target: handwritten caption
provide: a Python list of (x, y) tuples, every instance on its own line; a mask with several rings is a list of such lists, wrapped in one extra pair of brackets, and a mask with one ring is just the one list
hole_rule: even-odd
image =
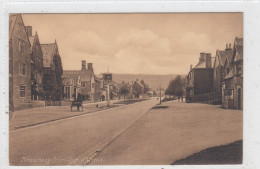
[(89, 163), (91, 160), (91, 162), (100, 163), (104, 162), (103, 158), (73, 158), (72, 157), (66, 158), (59, 158), (55, 157), (49, 158), (34, 158), (26, 157), (22, 157), (21, 160), (21, 162), (26, 163), (44, 163), (48, 164), (55, 163)]

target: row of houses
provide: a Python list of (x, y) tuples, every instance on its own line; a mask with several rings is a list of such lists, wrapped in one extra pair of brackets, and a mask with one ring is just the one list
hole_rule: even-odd
[[(131, 83), (122, 81), (121, 83), (116, 83), (112, 80), (112, 74), (108, 72), (101, 74), (98, 76), (94, 74), (93, 63), (86, 63), (86, 60), (81, 60), (81, 70), (64, 70), (62, 75), (63, 93), (63, 100), (70, 101), (68, 100), (77, 99), (79, 95), (83, 101), (88, 101), (92, 102), (103, 101), (108, 99), (107, 91), (108, 83), (109, 83), (109, 95), (110, 99), (131, 99), (135, 98), (144, 97), (144, 94), (149, 95), (153, 95), (153, 92), (146, 89), (145, 86), (144, 81), (140, 81), (137, 79)], [(105, 75), (110, 74), (111, 78), (110, 82), (106, 81)], [(126, 92), (122, 91), (122, 88), (125, 88)]]
[[(81, 61), (81, 70), (63, 70), (61, 57), (59, 53), (58, 45), (56, 41), (52, 43), (42, 44), (36, 31), (33, 35), (32, 26), (25, 26), (23, 19), (21, 14), (12, 14), (9, 18), (9, 106), (11, 111), (34, 107), (50, 105), (62, 105), (61, 101), (69, 101), (79, 97), (84, 101), (94, 102), (107, 100), (109, 96), (112, 99), (119, 99), (123, 98), (119, 88), (123, 85), (129, 86), (130, 90), (127, 94), (127, 98), (134, 98), (144, 96), (144, 93), (149, 93), (143, 81), (139, 81), (137, 80), (131, 84), (117, 84), (112, 81), (112, 73), (101, 74), (98, 78), (94, 73), (93, 63), (86, 63), (86, 59)], [(111, 75), (111, 80), (109, 84), (110, 93), (108, 97), (107, 91), (108, 83), (105, 79), (104, 75)]]
[(187, 76), (186, 97), (186, 102), (201, 102), (215, 104), (222, 104), (223, 108), (234, 109), (243, 109), (243, 38), (236, 37), (232, 47), (231, 43), (226, 45), (226, 50), (217, 50), (215, 57), (211, 57), (211, 53), (200, 53), (199, 62), (193, 69), (192, 65), (189, 72)]
[(41, 44), (39, 38), (38, 33), (32, 34), (32, 26), (25, 26), (22, 18), (21, 14), (12, 14), (9, 18), (9, 104), (10, 110), (17, 110), (32, 107), (32, 105), (38, 101), (46, 99), (46, 97), (52, 97), (52, 99), (59, 100), (61, 91), (61, 76), (63, 71), (62, 67), (61, 56), (60, 58), (57, 42), (46, 44)]
[(104, 86), (104, 82), (103, 78), (99, 78), (94, 74), (93, 63), (86, 63), (86, 60), (83, 60), (81, 64), (81, 70), (64, 70), (62, 77), (63, 99), (64, 100), (70, 100), (78, 98), (78, 95), (84, 102), (84, 100), (95, 101), (100, 101), (105, 99), (106, 97), (106, 92)]

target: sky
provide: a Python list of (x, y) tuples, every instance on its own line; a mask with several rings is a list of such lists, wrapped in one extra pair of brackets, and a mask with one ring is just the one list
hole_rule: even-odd
[(64, 70), (77, 70), (81, 69), (81, 60), (86, 60), (87, 63), (93, 63), (94, 71), (97, 74), (109, 71), (113, 73), (142, 74), (155, 74), (159, 75), (166, 74), (175, 74), (186, 75), (189, 71), (191, 63), (194, 67), (198, 62), (200, 53), (205, 52), (210, 53), (214, 58), (217, 49), (224, 50), (227, 42), (233, 45), (235, 37), (243, 37), (243, 13), (152, 13), (148, 14), (140, 13), (138, 14), (22, 14), (25, 26), (32, 26), (33, 30), (33, 35), (37, 31), (41, 44), (49, 43), (53, 43), (56, 38)]

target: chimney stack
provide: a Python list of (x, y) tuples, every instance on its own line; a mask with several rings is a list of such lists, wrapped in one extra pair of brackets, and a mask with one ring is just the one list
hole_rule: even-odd
[(228, 49), (228, 44), (226, 44), (226, 49)]
[(206, 63), (206, 68), (212, 68), (211, 59), (211, 55), (212, 54), (208, 53), (207, 52), (205, 61)]
[(192, 70), (192, 65), (190, 65), (190, 70)]
[(81, 63), (82, 61), (82, 66), (81, 70), (86, 70), (86, 60), (82, 60)]
[(32, 26), (25, 26), (26, 33), (28, 37), (32, 36)]
[(229, 43), (229, 49), (231, 49), (231, 43)]
[(200, 57), (199, 61), (205, 61), (206, 57), (205, 53), (200, 53)]
[(94, 71), (93, 70), (93, 64), (92, 63), (88, 63), (88, 70)]

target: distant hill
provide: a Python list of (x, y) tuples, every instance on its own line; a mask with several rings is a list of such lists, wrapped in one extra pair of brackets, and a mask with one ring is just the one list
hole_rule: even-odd
[[(135, 79), (144, 80), (145, 83), (149, 85), (149, 87), (155, 90), (160, 87), (160, 83), (163, 89), (166, 89), (168, 86), (170, 80), (174, 79), (177, 75), (173, 74), (165, 75), (157, 75), (139, 74), (113, 74), (113, 81), (115, 81), (117, 83), (121, 83), (122, 81), (129, 82), (131, 82), (137, 80)], [(184, 77), (186, 76), (182, 75), (180, 76)]]

